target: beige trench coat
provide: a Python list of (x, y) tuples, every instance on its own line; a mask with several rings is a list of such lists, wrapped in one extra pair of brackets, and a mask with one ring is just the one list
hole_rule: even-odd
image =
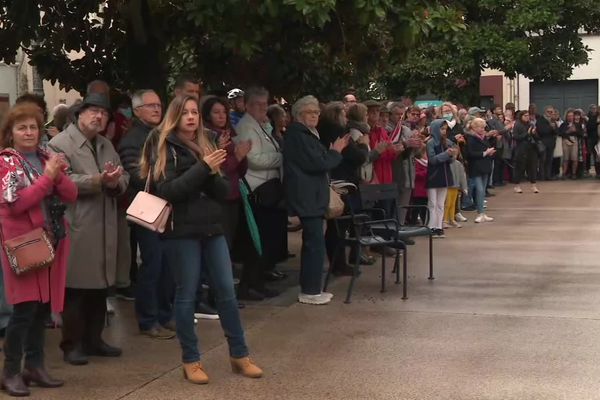
[(117, 261), (117, 206), (116, 197), (124, 193), (128, 185), (129, 175), (124, 173), (116, 190), (103, 189), (99, 176), (106, 162), (112, 162), (116, 166), (121, 165), (120, 159), (111, 142), (98, 134), (96, 141), (96, 161), (92, 145), (73, 123), (66, 129), (51, 140), (48, 145), (54, 151), (64, 153), (70, 165), (69, 175), (78, 188), (79, 192), (77, 202), (67, 208), (66, 217), (71, 226), (71, 251), (68, 263), (67, 288), (90, 289), (103, 289), (115, 284)]

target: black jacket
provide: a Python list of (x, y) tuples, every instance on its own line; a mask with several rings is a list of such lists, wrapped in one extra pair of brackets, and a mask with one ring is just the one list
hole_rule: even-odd
[(284, 183), (286, 191), (286, 199), (290, 213), (302, 217), (324, 217), (329, 201), (329, 183), (328, 172), (341, 162), (342, 157), (338, 152), (326, 149), (319, 140), (307, 127), (295, 121), (289, 127), (284, 136), (283, 156), (284, 164)]
[(565, 139), (569, 139), (570, 140), (575, 139), (573, 138), (579, 139), (584, 137), (584, 133), (582, 124), (581, 123), (577, 124), (574, 124), (575, 130), (574, 132), (569, 132), (569, 123), (565, 121), (561, 125), (559, 129), (559, 135)]
[(539, 137), (546, 147), (547, 148), (554, 148), (556, 142), (556, 138), (558, 135), (558, 129), (556, 125), (553, 127), (550, 122), (543, 116), (537, 119), (536, 125), (536, 129)]
[(167, 139), (167, 158), (165, 172), (165, 176), (156, 182), (156, 195), (170, 202), (173, 208), (172, 213), (172, 228), (164, 233), (163, 237), (168, 239), (175, 238), (198, 239), (223, 234), (221, 204), (225, 199), (229, 190), (229, 182), (219, 174), (211, 174), (211, 170), (205, 162), (196, 158), (183, 142), (179, 140), (175, 134), (171, 134)]
[(515, 156), (520, 157), (527, 153), (528, 150), (536, 147), (536, 140), (538, 139), (537, 135), (533, 134), (529, 134), (530, 126), (524, 124), (520, 121), (516, 121), (514, 125), (513, 132), (513, 137), (516, 143)]
[(118, 150), (123, 167), (130, 175), (128, 190), (131, 200), (140, 191), (144, 189), (145, 184), (145, 180), (140, 178), (140, 170), (139, 163), (144, 145), (149, 135), (153, 128), (143, 123), (139, 119), (135, 118), (130, 129), (120, 142)]
[(490, 146), (489, 140), (486, 138), (482, 139), (475, 135), (471, 134), (466, 136), (466, 140), (467, 144), (466, 149), (466, 153), (468, 161), (468, 173), (470, 177), (489, 175), (492, 171), (492, 157), (488, 156), (484, 157), (483, 154)]
[[(342, 152), (342, 160), (340, 164), (331, 170), (330, 175), (331, 179), (348, 181), (358, 186), (361, 178), (360, 173), (360, 168), (367, 160), (369, 154), (369, 150), (367, 146), (356, 142), (350, 139), (348, 146)], [(337, 138), (342, 137), (348, 132), (347, 128), (339, 125), (330, 123), (326, 121), (320, 121), (317, 127), (319, 134), (321, 143), (328, 149), (329, 147)]]

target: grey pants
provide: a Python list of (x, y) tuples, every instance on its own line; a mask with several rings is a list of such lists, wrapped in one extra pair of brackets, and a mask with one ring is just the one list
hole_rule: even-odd
[(411, 195), (413, 190), (409, 188), (398, 188), (398, 199), (397, 204), (399, 208), (399, 214), (398, 212), (399, 220), (400, 224), (404, 225), (406, 221), (406, 217), (408, 212), (408, 208), (401, 208), (410, 205)]

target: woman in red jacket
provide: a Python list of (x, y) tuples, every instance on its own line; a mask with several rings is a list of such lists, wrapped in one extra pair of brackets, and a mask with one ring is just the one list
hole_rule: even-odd
[[(27, 233), (43, 226), (53, 239), (56, 252), (54, 262), (50, 267), (17, 275), (11, 268), (6, 253), (2, 252), (2, 265), (7, 301), (15, 307), (6, 330), (4, 346), (5, 360), (1, 387), (12, 396), (29, 396), (28, 384), (33, 381), (37, 386), (50, 388), (62, 386), (64, 382), (51, 378), (44, 368), (44, 331), (46, 318), (51, 311), (57, 314), (63, 310), (67, 259), (69, 252), (68, 228), (63, 218), (65, 207), (62, 203), (75, 203), (77, 196), (77, 187), (64, 173), (68, 165), (59, 154), (49, 154), (39, 147), (41, 128), (43, 124), (42, 116), (34, 106), (26, 104), (16, 106), (9, 111), (0, 130), (0, 183), (0, 222), (3, 246), (5, 241)], [(24, 371), (20, 366), (25, 352)]]

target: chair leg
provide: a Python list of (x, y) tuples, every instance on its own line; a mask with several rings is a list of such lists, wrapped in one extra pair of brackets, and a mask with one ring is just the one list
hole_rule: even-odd
[(359, 274), (359, 270), (361, 254), (361, 249), (360, 245), (357, 245), (356, 250), (356, 259), (353, 266), (353, 274), (349, 285), (345, 302), (346, 304), (350, 304), (351, 295), (352, 291), (355, 281)]
[(429, 237), (429, 275), (428, 279), (431, 280), (435, 279), (433, 275), (433, 238), (431, 234)]
[(384, 249), (381, 261), (381, 287), (380, 292), (383, 293), (385, 292), (385, 264), (386, 260), (385, 251), (385, 247)]
[(408, 298), (407, 295), (407, 250), (405, 247), (404, 251), (403, 264), (403, 295), (402, 299), (405, 300)]
[(400, 282), (400, 269), (399, 264), (400, 252), (400, 248), (396, 249), (396, 255), (395, 260), (394, 271), (392, 272), (395, 272), (396, 276), (395, 284), (399, 284)]
[(344, 249), (344, 247), (337, 244), (327, 272), (324, 284), (323, 291), (326, 291), (328, 286), (329, 281), (333, 268), (338, 257), (341, 249)]

